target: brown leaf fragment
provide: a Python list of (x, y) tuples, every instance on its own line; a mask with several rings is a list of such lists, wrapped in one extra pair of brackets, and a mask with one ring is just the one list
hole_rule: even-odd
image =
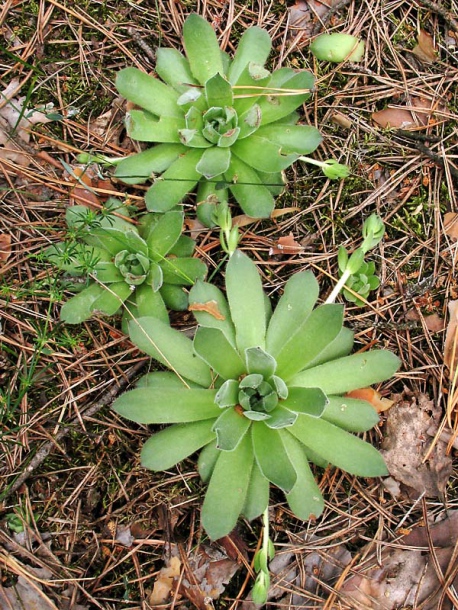
[(405, 108), (400, 108), (388, 107), (385, 109), (372, 114), (372, 120), (383, 128), (392, 128), (407, 129), (413, 125), (415, 125), (415, 122), (411, 112)]
[(160, 570), (154, 585), (153, 590), (148, 600), (150, 605), (153, 606), (161, 605), (167, 602), (173, 586), (174, 579), (179, 577), (181, 568), (181, 560), (176, 556), (172, 556), (166, 563), (166, 565)]
[(346, 396), (357, 399), (366, 401), (370, 403), (378, 413), (385, 411), (389, 409), (394, 405), (395, 401), (381, 396), (381, 394), (372, 388), (368, 387), (354, 390), (346, 394)]
[(417, 309), (409, 309), (405, 315), (405, 319), (409, 321), (418, 321), (423, 320), (424, 324), (429, 331), (433, 333), (441, 332), (445, 329), (445, 324), (443, 318), (436, 313), (431, 314), (423, 316)]
[(449, 212), (444, 215), (444, 231), (446, 235), (455, 241), (458, 241), (458, 214), (454, 212)]
[(269, 253), (270, 256), (280, 254), (295, 254), (299, 253), (303, 251), (303, 246), (298, 242), (294, 238), (293, 233), (289, 233), (287, 236), (283, 236), (279, 238), (276, 244), (270, 248)]
[(0, 269), (2, 264), (6, 263), (11, 253), (11, 235), (6, 233), (0, 233)]
[(288, 9), (289, 15), (288, 23), (291, 36), (299, 36), (301, 43), (305, 44), (313, 33), (315, 22), (324, 18), (332, 7), (340, 1), (338, 0), (296, 0), (295, 4)]
[(196, 303), (190, 304), (188, 309), (191, 311), (201, 311), (205, 312), (209, 314), (218, 320), (225, 320), (225, 316), (219, 310), (217, 301), (212, 300), (204, 303)]
[(447, 327), (444, 349), (444, 363), (449, 369), (451, 374), (456, 368), (458, 357), (458, 300), (449, 301), (448, 305), (449, 317), (449, 321)]
[[(388, 411), (385, 429), (385, 438), (383, 442), (381, 452), (387, 465), (390, 475), (403, 484), (405, 493), (411, 498), (415, 498), (424, 493), (426, 497), (435, 497), (443, 499), (446, 486), (452, 471), (452, 462), (451, 457), (447, 455), (447, 444), (438, 438), (432, 448), (431, 426), (437, 432), (442, 416), (442, 410), (436, 403), (423, 394), (414, 395), (406, 391), (399, 403)], [(425, 460), (427, 453), (429, 457)]]
[(415, 55), (418, 60), (425, 64), (431, 64), (435, 62), (437, 58), (437, 51), (435, 46), (433, 37), (425, 31), (421, 29), (418, 36), (417, 45), (413, 48), (411, 52)]

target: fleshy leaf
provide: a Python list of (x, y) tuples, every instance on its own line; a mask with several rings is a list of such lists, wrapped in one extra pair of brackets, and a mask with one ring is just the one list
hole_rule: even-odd
[(156, 72), (164, 82), (173, 87), (180, 94), (189, 89), (189, 85), (194, 85), (198, 84), (193, 77), (187, 59), (177, 50), (173, 48), (167, 48), (159, 47), (156, 51), (156, 63), (155, 68)]
[(232, 154), (231, 163), (229, 169), (224, 175), (225, 180), (229, 183), (228, 186), (242, 209), (247, 215), (256, 218), (268, 218), (274, 208), (275, 203), (272, 195), (268, 188), (264, 185), (261, 179), (255, 170), (240, 159), (236, 155)]
[(189, 379), (204, 387), (209, 387), (212, 382), (212, 375), (209, 366), (195, 355), (192, 341), (182, 333), (163, 322), (153, 317), (144, 317), (129, 322), (129, 329), (131, 340), (143, 351), (174, 371), (185, 379)]
[(289, 427), (294, 424), (297, 418), (297, 413), (295, 413), (281, 405), (277, 405), (269, 414), (269, 419), (266, 418), (265, 425), (273, 429), (278, 429), (286, 427)]
[[(336, 304), (327, 304), (316, 308), (292, 336), (284, 344), (277, 356), (277, 374), (287, 381), (311, 362), (337, 337), (342, 328), (343, 316), (343, 306)], [(314, 383), (313, 387), (319, 385)]]
[(260, 107), (255, 104), (263, 92), (262, 87), (267, 84), (271, 76), (270, 72), (257, 63), (250, 61), (245, 67), (237, 81), (235, 90), (234, 105), (240, 119), (241, 119), (240, 126), (242, 130), (239, 137), (246, 137), (251, 132), (248, 128), (250, 124), (249, 113), (250, 108), (256, 107), (256, 112), (260, 120), (256, 122), (258, 127), (260, 125), (261, 115)]
[(204, 327), (220, 329), (224, 334), (230, 343), (235, 347), (235, 329), (231, 317), (229, 306), (225, 297), (221, 290), (212, 284), (205, 282), (197, 281), (190, 291), (189, 298), (190, 308), (199, 324)]
[(320, 418), (314, 418), (307, 415), (300, 415), (294, 425), (288, 429), (293, 435), (307, 447), (332, 464), (345, 471), (358, 476), (369, 477), (382, 476), (389, 473), (381, 455), (372, 445), (332, 424)]
[(375, 350), (364, 353), (355, 354), (334, 360), (303, 371), (294, 376), (289, 382), (288, 386), (319, 387), (328, 395), (340, 394), (389, 379), (399, 367), (400, 361), (392, 352), (384, 350)]
[(233, 105), (233, 99), (232, 88), (229, 82), (228, 82), (219, 72), (205, 82), (205, 91), (208, 107), (224, 107)]
[(256, 26), (245, 30), (240, 39), (232, 62), (229, 69), (228, 74), (229, 81), (233, 84), (237, 83), (243, 71), (250, 61), (260, 65), (264, 65), (270, 53), (272, 43), (269, 34), (263, 29)]
[(245, 355), (247, 366), (247, 373), (259, 373), (265, 378), (271, 377), (275, 372), (277, 364), (274, 358), (269, 354), (259, 347), (245, 349)]
[(325, 362), (327, 362), (349, 355), (352, 350), (354, 342), (354, 332), (347, 327), (343, 327), (337, 336), (313, 361), (309, 362), (305, 368), (311, 368)]
[(229, 379), (224, 382), (217, 392), (215, 399), (216, 404), (221, 408), (227, 407), (234, 406), (238, 403), (239, 385), (238, 381), (235, 379)]
[(303, 446), (287, 431), (279, 431), (284, 445), (292, 463), (296, 469), (297, 477), (296, 483), (292, 489), (286, 496), (289, 505), (294, 514), (300, 519), (307, 520), (313, 516), (318, 518), (324, 509), (324, 501), (321, 493), (314, 476), (310, 469), (306, 455)]
[[(126, 305), (135, 317), (152, 316), (161, 320), (167, 324), (169, 321), (168, 314), (161, 293), (158, 291), (154, 291), (151, 285), (147, 284), (142, 285), (137, 287), (133, 296), (133, 300), (135, 309), (133, 310), (131, 306), (131, 298), (127, 299)], [(131, 318), (126, 316), (128, 322)]]
[(268, 352), (275, 356), (279, 353), (282, 348), (292, 335), (311, 313), (319, 295), (319, 285), (312, 272), (304, 271), (293, 275), (288, 281), (285, 286), (284, 292), (275, 308), (267, 330), (266, 343)]
[(226, 282), (227, 296), (234, 325), (236, 329), (236, 339), (239, 352), (243, 353), (246, 348), (255, 347), (264, 348), (266, 323), (265, 317), (264, 294), (260, 276), (254, 263), (241, 251), (237, 250), (231, 257), (226, 268)]
[(314, 417), (320, 417), (323, 413), (328, 402), (327, 397), (320, 388), (289, 387), (288, 397), (282, 402), (282, 406), (283, 406), (290, 410), (300, 414), (306, 413), (307, 414)]
[(192, 74), (200, 84), (204, 85), (206, 81), (218, 73), (224, 75), (224, 68), (219, 46), (216, 35), (211, 25), (205, 19), (194, 13), (185, 20), (183, 28), (183, 40), (184, 46)]
[(178, 130), (185, 128), (184, 116), (180, 119), (173, 117), (160, 117), (159, 120), (155, 116), (144, 110), (132, 109), (129, 114), (126, 121), (126, 126), (129, 137), (136, 140), (146, 142), (177, 143), (181, 142)]
[(168, 469), (172, 467), (211, 441), (215, 436), (211, 429), (211, 424), (207, 421), (198, 421), (180, 425), (173, 425), (155, 434), (147, 440), (142, 449), (141, 454), (141, 463), (144, 467), (154, 471), (160, 471)]
[(183, 117), (183, 113), (177, 104), (178, 94), (172, 89), (157, 79), (136, 68), (130, 67), (123, 69), (117, 73), (116, 80), (116, 86), (120, 94), (129, 101), (157, 116)]
[(363, 432), (370, 429), (379, 423), (379, 416), (374, 407), (369, 403), (364, 400), (356, 399), (343, 396), (328, 396), (328, 403), (323, 413), (322, 418), (331, 423), (350, 432)]
[(260, 127), (256, 134), (258, 136), (266, 139), (276, 144), (281, 150), (283, 154), (288, 153), (309, 154), (315, 150), (323, 139), (319, 131), (314, 127), (306, 125), (299, 125), (277, 124), (276, 123)]
[[(266, 125), (287, 117), (291, 113), (309, 98), (314, 85), (314, 76), (309, 72), (305, 71), (295, 72), (287, 68), (275, 71), (267, 86), (273, 88), (271, 95), (262, 97), (258, 102), (262, 113), (262, 126)], [(278, 87), (292, 90), (296, 89), (302, 92), (292, 96), (289, 90), (286, 95), (274, 90)]]
[[(126, 392), (116, 399), (112, 406), (115, 412), (132, 421), (143, 424), (157, 424), (182, 423), (213, 419), (220, 415), (220, 410), (214, 402), (216, 390), (195, 389), (183, 388), (171, 388), (143, 387)], [(209, 424), (210, 429), (212, 424)]]
[(285, 154), (277, 144), (265, 138), (259, 137), (258, 132), (248, 137), (238, 140), (232, 146), (232, 152), (240, 159), (248, 165), (257, 170), (269, 173), (273, 173), (281, 171), (287, 168), (299, 157), (299, 153), (295, 153)]
[(91, 308), (93, 312), (101, 312), (107, 315), (114, 315), (120, 308), (131, 293), (131, 287), (124, 281), (118, 282), (103, 287), (104, 289), (102, 293), (92, 302)]
[(198, 462), (198, 471), (201, 478), (204, 483), (208, 483), (213, 472), (214, 467), (221, 452), (221, 451), (216, 448), (216, 442), (211, 442), (203, 448), (199, 455)]
[(231, 158), (231, 152), (230, 148), (211, 147), (206, 149), (202, 154), (201, 158), (196, 166), (196, 170), (206, 178), (209, 180), (227, 171), (229, 167)]
[(195, 168), (202, 155), (202, 150), (198, 149), (189, 149), (184, 155), (175, 160), (156, 182), (148, 190), (145, 197), (147, 208), (151, 211), (165, 212), (170, 210), (178, 204), (194, 187), (202, 176)]
[(250, 436), (246, 434), (235, 450), (231, 452), (221, 451), (213, 471), (202, 508), (201, 518), (203, 526), (211, 539), (218, 539), (229, 534), (234, 528), (245, 503), (254, 459)]
[(144, 375), (136, 382), (135, 387), (138, 388), (142, 387), (159, 388), (165, 389), (166, 388), (175, 388), (180, 389), (187, 386), (183, 384), (182, 380), (170, 371), (155, 371)]
[[(172, 248), (177, 242), (181, 234), (183, 226), (183, 211), (173, 210), (158, 217), (153, 214), (147, 214), (143, 219), (143, 234), (148, 246), (148, 251), (151, 257), (157, 261), (162, 259)], [(150, 222), (149, 227), (146, 221), (150, 218), (155, 222)]]
[(115, 177), (127, 184), (141, 184), (152, 177), (153, 173), (161, 173), (167, 170), (170, 166), (179, 156), (187, 151), (186, 147), (181, 144), (160, 144), (139, 153), (131, 155), (118, 163), (114, 175)]
[(256, 462), (254, 462), (247, 494), (242, 512), (246, 519), (250, 521), (261, 515), (267, 507), (269, 500), (269, 482), (261, 472)]
[(188, 306), (188, 296), (186, 292), (182, 286), (169, 284), (163, 284), (160, 290), (160, 293), (167, 308), (176, 311), (185, 311)]
[(92, 283), (81, 292), (72, 297), (62, 306), (60, 313), (60, 319), (67, 324), (78, 324), (90, 318), (93, 313), (93, 309), (92, 306), (94, 302), (104, 291), (104, 287), (96, 283)]
[(251, 424), (250, 420), (248, 419), (235, 408), (230, 407), (223, 410), (223, 411), (213, 425), (213, 430), (217, 436), (217, 449), (224, 451), (232, 451), (237, 447), (241, 440), (247, 432)]
[(206, 265), (200, 260), (194, 257), (186, 258), (181, 258), (167, 257), (162, 261), (161, 266), (163, 273), (164, 283), (179, 285), (191, 285), (198, 279), (203, 280), (207, 271)]
[(257, 463), (263, 475), (270, 481), (285, 491), (290, 491), (293, 487), (297, 478), (296, 472), (290, 460), (278, 431), (269, 428), (262, 422), (254, 422), (252, 426), (252, 435), (253, 449)]
[(231, 345), (221, 330), (214, 328), (208, 328), (200, 327), (197, 331), (194, 338), (194, 348), (199, 357), (204, 361), (219, 375), (226, 380), (236, 379), (245, 372), (245, 366), (243, 361), (239, 354)]

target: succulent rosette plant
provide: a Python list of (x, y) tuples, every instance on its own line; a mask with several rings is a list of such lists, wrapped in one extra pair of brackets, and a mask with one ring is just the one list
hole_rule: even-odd
[(182, 235), (183, 223), (183, 211), (172, 210), (165, 214), (146, 213), (137, 222), (131, 219), (127, 208), (112, 197), (106, 204), (102, 213), (96, 213), (82, 205), (72, 206), (66, 212), (69, 240), (51, 245), (46, 252), (47, 258), (65, 272), (64, 286), (78, 292), (62, 306), (60, 317), (65, 323), (76, 324), (88, 319), (97, 312), (113, 316), (123, 307), (124, 324), (134, 316), (154, 316), (168, 323), (167, 309), (184, 310), (188, 305), (188, 296), (183, 288), (206, 276), (206, 265), (192, 255), (195, 243), (191, 238)]
[(170, 210), (197, 186), (198, 215), (203, 221), (210, 225), (212, 209), (216, 203), (228, 201), (229, 190), (247, 215), (258, 218), (268, 217), (274, 208), (274, 198), (283, 188), (282, 172), (302, 155), (314, 151), (322, 139), (318, 130), (310, 126), (296, 124), (299, 118), (295, 110), (309, 98), (314, 85), (314, 76), (308, 71), (282, 68), (270, 73), (264, 66), (271, 50), (271, 39), (266, 31), (257, 27), (248, 28), (242, 35), (232, 60), (220, 49), (215, 32), (208, 22), (196, 14), (191, 14), (184, 23), (183, 42), (186, 56), (171, 47), (157, 49), (156, 77), (132, 67), (119, 71), (116, 80), (117, 91), (135, 106), (127, 115), (127, 130), (131, 138), (156, 145), (117, 163), (115, 175), (126, 183), (137, 183), (155, 178), (145, 197), (148, 210), (159, 212)]
[(199, 324), (193, 340), (158, 320), (146, 317), (129, 322), (130, 337), (138, 347), (171, 370), (150, 373), (143, 377), (136, 388), (120, 396), (113, 405), (115, 412), (140, 424), (171, 424), (153, 435), (143, 446), (140, 459), (145, 467), (157, 471), (169, 469), (201, 448), (198, 465), (201, 477), (208, 485), (202, 509), (202, 524), (209, 536), (216, 539), (228, 534), (234, 527), (240, 514), (250, 520), (262, 514), (268, 505), (270, 483), (282, 489), (293, 513), (302, 520), (321, 515), (324, 501), (309, 464), (313, 462), (321, 466), (332, 464), (352, 474), (369, 477), (387, 474), (385, 463), (375, 447), (351, 433), (367, 431), (378, 422), (378, 415), (368, 402), (344, 396), (349, 391), (386, 380), (398, 369), (399, 359), (389, 351), (377, 350), (349, 355), (353, 346), (353, 332), (343, 325), (343, 306), (336, 304), (316, 305), (319, 289), (316, 279), (310, 271), (297, 273), (289, 279), (273, 313), (255, 264), (237, 249), (228, 262), (225, 276), (226, 294), (211, 284), (198, 281), (190, 291), (190, 306)]

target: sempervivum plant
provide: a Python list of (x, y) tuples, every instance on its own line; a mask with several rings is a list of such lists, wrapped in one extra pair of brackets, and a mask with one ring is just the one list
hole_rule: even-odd
[(293, 512), (301, 519), (319, 515), (323, 508), (323, 498), (309, 466), (309, 461), (323, 466), (330, 463), (355, 475), (371, 477), (388, 473), (383, 459), (374, 447), (351, 433), (369, 430), (379, 420), (375, 410), (365, 401), (345, 397), (346, 392), (388, 379), (398, 367), (398, 358), (388, 351), (377, 350), (349, 355), (353, 345), (353, 333), (343, 326), (343, 306), (335, 304), (316, 305), (319, 285), (311, 272), (299, 272), (289, 280), (273, 314), (254, 262), (237, 250), (228, 262), (226, 273), (226, 296), (213, 285), (198, 281), (190, 292), (190, 304), (199, 324), (193, 341), (160, 321), (146, 317), (130, 321), (130, 337), (136, 345), (172, 371), (153, 372), (142, 378), (138, 387), (122, 395), (114, 403), (115, 412), (141, 424), (172, 424), (152, 436), (143, 447), (141, 457), (143, 466), (157, 471), (170, 468), (201, 448), (198, 466), (201, 477), (208, 485), (202, 511), (202, 524), (211, 538), (219, 538), (231, 532), (240, 514), (252, 520), (268, 507), (270, 482), (282, 489)]
[(124, 308), (124, 324), (134, 316), (155, 316), (168, 323), (167, 307), (171, 309), (184, 310), (188, 305), (188, 296), (182, 287), (191, 285), (198, 279), (203, 279), (206, 274), (206, 267), (202, 261), (192, 257), (195, 242), (182, 234), (183, 222), (183, 211), (172, 210), (165, 214), (146, 213), (136, 222), (130, 218), (128, 209), (112, 197), (106, 204), (102, 213), (96, 213), (84, 206), (79, 205), (68, 208), (66, 215), (69, 240), (50, 246), (46, 252), (47, 258), (65, 272), (64, 285), (77, 293), (64, 304), (61, 310), (61, 320), (71, 324), (80, 323), (98, 312), (111, 316)]
[(183, 40), (186, 57), (173, 47), (157, 49), (156, 77), (135, 68), (126, 68), (117, 74), (116, 85), (120, 93), (136, 107), (127, 114), (127, 131), (133, 139), (157, 144), (120, 162), (116, 169), (116, 176), (128, 183), (137, 183), (160, 174), (146, 194), (148, 210), (164, 212), (176, 206), (197, 185), (198, 216), (206, 222), (210, 222), (212, 204), (228, 200), (228, 189), (246, 213), (253, 217), (268, 217), (274, 206), (274, 196), (283, 190), (282, 171), (289, 166), (301, 155), (313, 152), (321, 141), (321, 134), (312, 126), (296, 125), (299, 115), (294, 111), (309, 98), (314, 84), (313, 75), (307, 71), (282, 68), (271, 73), (263, 67), (271, 50), (271, 41), (267, 31), (257, 27), (248, 28), (243, 34), (232, 60), (220, 50), (215, 32), (207, 21), (196, 14), (191, 14), (184, 23)]

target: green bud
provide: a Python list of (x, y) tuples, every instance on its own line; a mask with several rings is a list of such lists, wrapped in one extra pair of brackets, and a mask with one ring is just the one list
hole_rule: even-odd
[(264, 605), (267, 601), (268, 590), (270, 585), (270, 578), (268, 573), (261, 571), (257, 577), (251, 593), (252, 599), (255, 604)]
[(310, 46), (310, 50), (317, 59), (332, 62), (339, 63), (347, 60), (353, 62), (360, 62), (364, 56), (365, 42), (351, 35), (340, 33), (320, 35)]
[(350, 257), (346, 266), (347, 271), (352, 274), (356, 274), (364, 263), (364, 252), (360, 247), (354, 251)]
[(338, 163), (335, 159), (330, 159), (323, 162), (321, 166), (323, 172), (327, 178), (332, 179), (336, 179), (348, 177), (350, 171), (347, 165)]
[(374, 213), (364, 222), (362, 230), (362, 235), (364, 240), (361, 248), (365, 253), (369, 250), (373, 248), (380, 243), (383, 238), (385, 230), (384, 224), (382, 220), (378, 215)]

